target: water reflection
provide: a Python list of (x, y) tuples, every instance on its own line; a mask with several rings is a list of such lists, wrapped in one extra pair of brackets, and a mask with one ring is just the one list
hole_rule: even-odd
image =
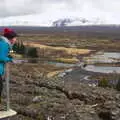
[(85, 62), (90, 63), (115, 63), (120, 62), (120, 53), (114, 52), (99, 52), (94, 55), (89, 56), (91, 57), (85, 57), (84, 60)]
[(84, 69), (88, 71), (96, 72), (105, 73), (115, 73), (113, 72), (117, 73), (120, 73), (120, 67), (116, 67), (104, 66), (99, 66), (91, 65), (87, 65)]
[(63, 63), (57, 62), (53, 62), (51, 61), (50, 63), (50, 61), (46, 63), (51, 64), (58, 66), (56, 67), (74, 67), (76, 65), (74, 64)]
[[(120, 53), (114, 52), (99, 52), (94, 55), (90, 55), (92, 56), (85, 58), (85, 63), (86, 61), (88, 65), (84, 68), (85, 70), (94, 72), (107, 73), (114, 73), (112, 72), (120, 73), (120, 67), (117, 66), (115, 67), (112, 66), (113, 63), (119, 63), (120, 61)], [(109, 63), (109, 66), (101, 66), (93, 65), (97, 63)], [(110, 65), (111, 62), (111, 67)]]

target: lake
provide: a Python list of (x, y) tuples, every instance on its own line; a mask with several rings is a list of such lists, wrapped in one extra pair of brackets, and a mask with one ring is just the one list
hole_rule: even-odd
[[(112, 64), (115, 63), (119, 63), (120, 61), (120, 53), (114, 52), (99, 52), (94, 55), (89, 56), (91, 57), (87, 57), (87, 59), (85, 58), (86, 61), (84, 62), (88, 62), (88, 64), (84, 69), (87, 71), (97, 72), (104, 73), (112, 73), (117, 72), (115, 73), (120, 73), (120, 67), (117, 66), (113, 67)], [(97, 66), (96, 62), (97, 63), (106, 63), (104, 64), (109, 63), (109, 66)], [(111, 63), (111, 67), (110, 65)]]

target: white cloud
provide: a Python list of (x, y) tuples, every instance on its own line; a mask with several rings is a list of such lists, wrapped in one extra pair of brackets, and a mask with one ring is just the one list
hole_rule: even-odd
[[(120, 1), (118, 0), (11, 0), (13, 1), (7, 0), (0, 0), (0, 15), (1, 19), (3, 17), (18, 16), (31, 15), (36, 14), (40, 14), (40, 16), (44, 17), (39, 19), (48, 18), (56, 18), (64, 16), (68, 17), (72, 16), (90, 18), (99, 18), (107, 21), (110, 23), (120, 23), (120, 17), (119, 13), (120, 9)], [(45, 18), (44, 15), (47, 15)]]

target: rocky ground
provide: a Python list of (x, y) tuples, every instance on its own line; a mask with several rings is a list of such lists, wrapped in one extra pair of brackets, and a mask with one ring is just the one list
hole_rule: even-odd
[[(11, 101), (11, 108), (12, 108), (17, 111), (18, 114), (10, 119), (11, 120), (120, 120), (120, 92), (113, 90), (115, 89), (106, 88), (102, 88), (91, 86), (88, 85), (79, 81), (74, 81), (73, 79), (53, 78), (49, 79), (44, 76), (41, 74), (36, 73), (36, 71), (26, 64), (22, 65), (13, 65), (11, 72), (11, 85), (10, 83), (11, 91), (10, 97)], [(3, 101), (4, 103), (5, 101), (5, 97)], [(26, 70), (25, 69), (25, 68), (30, 68)]]

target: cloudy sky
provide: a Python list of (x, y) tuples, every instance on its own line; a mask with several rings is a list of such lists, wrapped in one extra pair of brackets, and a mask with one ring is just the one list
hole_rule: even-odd
[[(109, 23), (111, 23), (120, 24), (120, 0), (10, 0), (0, 0), (0, 18), (3, 19), (8, 19), (11, 17), (15, 17), (13, 18), (20, 16), (20, 19), (24, 18), (28, 19), (26, 17), (37, 15), (37, 17), (40, 16), (39, 19), (51, 17), (53, 18), (64, 17), (68, 17), (72, 16), (88, 18), (99, 18), (99, 19), (107, 21)], [(34, 16), (33, 19), (34, 21)]]

